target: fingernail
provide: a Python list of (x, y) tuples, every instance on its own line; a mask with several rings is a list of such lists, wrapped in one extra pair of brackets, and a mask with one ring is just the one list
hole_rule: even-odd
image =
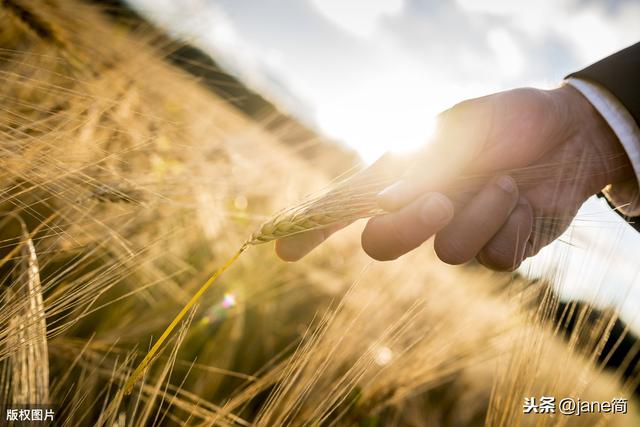
[(513, 193), (516, 189), (516, 185), (514, 181), (511, 177), (507, 176), (501, 176), (496, 180), (496, 184), (507, 193)]
[(425, 201), (422, 203), (420, 215), (423, 223), (428, 224), (440, 224), (449, 220), (453, 214), (453, 207), (450, 201), (443, 195), (438, 193), (434, 193), (427, 196)]
[(378, 202), (383, 209), (388, 210), (392, 210), (396, 208), (400, 197), (399, 195), (402, 187), (404, 186), (404, 180), (399, 180), (387, 187), (377, 194), (377, 198)]

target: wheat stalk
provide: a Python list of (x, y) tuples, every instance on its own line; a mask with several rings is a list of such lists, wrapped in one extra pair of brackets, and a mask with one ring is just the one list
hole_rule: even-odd
[[(415, 160), (385, 155), (370, 167), (335, 184), (323, 193), (316, 196), (311, 196), (299, 204), (281, 211), (262, 224), (256, 232), (252, 234), (246, 244), (255, 245), (268, 242), (312, 230), (326, 228), (338, 223), (347, 223), (358, 219), (367, 218), (384, 213), (377, 203), (377, 195), (385, 188), (395, 182), (416, 164)], [(545, 170), (553, 170), (556, 165), (540, 165), (531, 167), (502, 170), (492, 173), (464, 175), (453, 179), (446, 193), (455, 204), (463, 204), (476, 194), (491, 177), (498, 174), (506, 174), (512, 176), (521, 184), (538, 181)], [(580, 162), (572, 163), (569, 172), (563, 170), (563, 176), (554, 177), (555, 182), (580, 180), (582, 175), (572, 172), (576, 168), (585, 163), (582, 158)], [(603, 161), (599, 157), (589, 161)]]
[(328, 190), (316, 196), (311, 196), (297, 205), (281, 211), (259, 227), (231, 258), (204, 283), (175, 317), (131, 375), (122, 389), (124, 395), (129, 395), (137, 382), (142, 376), (168, 337), (183, 318), (221, 274), (231, 266), (248, 246), (264, 243), (307, 231), (324, 228), (340, 222), (350, 221), (375, 215), (382, 212), (377, 203), (377, 194), (396, 179), (398, 163), (393, 161), (390, 156), (384, 156), (372, 166), (336, 183)]
[(234, 263), (245, 249), (244, 244), (234, 255), (205, 282), (185, 305), (154, 344), (150, 350), (134, 371), (125, 384), (123, 390), (125, 395), (131, 394), (133, 387), (142, 376), (146, 369), (171, 333), (179, 323), (185, 316), (195, 305), (210, 286), (215, 282), (218, 277)]
[(366, 218), (378, 215), (384, 212), (378, 205), (377, 196), (382, 190), (397, 180), (400, 175), (399, 170), (402, 163), (390, 156), (384, 156), (370, 167), (340, 181), (321, 194), (311, 196), (294, 206), (281, 211), (262, 224), (251, 236), (245, 244), (254, 245), (265, 243), (308, 231), (326, 228), (338, 223), (348, 223), (358, 219)]
[(15, 259), (16, 267), (13, 273), (15, 277), (11, 287), (6, 292), (6, 300), (20, 307), (15, 314), (10, 318), (8, 327), (11, 332), (7, 345), (11, 352), (12, 384), (12, 404), (47, 404), (49, 399), (49, 365), (46, 320), (38, 262), (34, 245), (23, 221), (18, 218), (22, 231), (23, 241), (18, 244), (20, 255)]

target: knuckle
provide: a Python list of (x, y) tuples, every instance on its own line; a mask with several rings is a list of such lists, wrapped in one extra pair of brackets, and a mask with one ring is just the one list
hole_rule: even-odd
[(437, 235), (434, 244), (434, 248), (437, 255), (442, 261), (448, 264), (457, 265), (465, 263), (472, 259), (475, 254), (464, 243), (457, 239), (453, 238), (448, 238)]
[(394, 241), (390, 241), (388, 235), (390, 234), (385, 222), (381, 221), (375, 221), (371, 219), (361, 234), (361, 245), (365, 253), (372, 258), (378, 261), (388, 261), (393, 260), (400, 256), (394, 243)]
[(376, 246), (368, 245), (363, 241), (362, 246), (363, 250), (368, 256), (377, 261), (391, 261), (396, 259), (401, 255), (392, 253), (390, 251), (386, 251)]
[(462, 120), (475, 113), (479, 103), (477, 99), (468, 99), (457, 103), (439, 114), (437, 118), (438, 127), (446, 127), (449, 125), (457, 125)]
[(416, 209), (411, 209), (401, 213), (389, 215), (389, 228), (390, 234), (397, 246), (405, 251), (408, 251), (417, 248), (435, 232), (434, 224), (425, 223), (419, 204)]
[(512, 213), (509, 219), (510, 228), (517, 238), (526, 240), (530, 237), (533, 227), (533, 210), (529, 204), (518, 204)]
[(516, 215), (519, 219), (524, 221), (533, 222), (534, 213), (533, 208), (529, 202), (525, 197), (520, 197), (518, 203), (518, 204), (514, 210), (513, 215)]
[(453, 114), (457, 113), (461, 114), (469, 111), (474, 108), (478, 105), (478, 98), (469, 98), (471, 99), (466, 99), (456, 103), (449, 109), (444, 112)]
[(477, 257), (478, 261), (484, 265), (493, 269), (504, 271), (511, 271), (517, 268), (517, 260), (515, 260), (514, 255), (511, 251), (498, 245), (488, 245), (480, 251)]
[(408, 229), (407, 224), (402, 223), (395, 215), (390, 222), (393, 237), (396, 241), (397, 245), (404, 248), (410, 248), (416, 244), (415, 230)]

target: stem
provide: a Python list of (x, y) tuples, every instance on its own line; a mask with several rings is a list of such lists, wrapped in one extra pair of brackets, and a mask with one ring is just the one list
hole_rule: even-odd
[(204, 283), (181, 310), (158, 339), (127, 381), (124, 387), (124, 395), (130, 395), (134, 386), (138, 381), (160, 348), (178, 324), (220, 275), (232, 265), (246, 248), (248, 246), (245, 244), (221, 267)]

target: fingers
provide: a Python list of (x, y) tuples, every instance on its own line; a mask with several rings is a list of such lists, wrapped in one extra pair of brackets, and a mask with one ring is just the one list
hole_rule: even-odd
[(362, 246), (367, 254), (373, 258), (382, 261), (395, 259), (407, 252), (416, 248), (447, 224), (452, 219), (454, 212), (453, 203), (445, 196), (438, 193), (430, 193), (423, 196), (396, 212), (375, 217), (369, 221), (362, 234)]
[(505, 223), (484, 247), (476, 257), (479, 262), (488, 267), (495, 270), (508, 271), (512, 271), (518, 268), (527, 255), (527, 249), (533, 225), (533, 211), (528, 201), (521, 197), (518, 203)]
[(442, 192), (457, 178), (466, 173), (471, 172), (469, 166), (482, 149), (489, 139), (489, 134), (491, 127), (494, 100), (491, 96), (465, 101), (442, 113), (438, 118), (438, 128), (435, 138), (425, 150), (415, 158), (406, 178), (391, 186), (379, 194), (379, 205), (384, 209), (390, 212), (395, 211), (407, 205), (421, 195), (430, 192)]
[(561, 213), (555, 212), (553, 217), (541, 217), (536, 219), (533, 223), (533, 229), (529, 241), (530, 243), (527, 248), (526, 258), (537, 255), (539, 251), (562, 235), (563, 232), (568, 228), (576, 214), (574, 211)]
[[(441, 220), (435, 220), (436, 216), (424, 219), (421, 212), (429, 210), (422, 206), (427, 200), (416, 201), (420, 196), (446, 187), (464, 172), (469, 172), (469, 162), (481, 151), (482, 147), (489, 139), (493, 109), (493, 96), (465, 101), (442, 113), (439, 118), (439, 131), (434, 142), (420, 156), (415, 158), (408, 174), (408, 179), (379, 194), (379, 205), (386, 210), (392, 212), (404, 210), (399, 216), (385, 216), (372, 220), (363, 233), (363, 246), (370, 251), (374, 258), (385, 259), (393, 259), (418, 246), (446, 224), (453, 216), (453, 206), (445, 196), (440, 195), (443, 207)], [(284, 261), (295, 261), (301, 258), (322, 242), (336, 230), (329, 229), (314, 231), (276, 241), (276, 252)], [(387, 162), (381, 161), (379, 165), (373, 165), (370, 169), (383, 168)], [(386, 245), (387, 240), (393, 244)]]
[(516, 206), (518, 199), (518, 190), (515, 182), (510, 176), (501, 176), (490, 181), (464, 208), (449, 224), (436, 235), (434, 246), (436, 253), (441, 260), (450, 264), (463, 264), (476, 256), (503, 226)]
[(284, 261), (291, 262), (297, 261), (306, 255), (323, 242), (334, 233), (350, 224), (349, 222), (347, 222), (334, 225), (327, 228), (314, 230), (298, 234), (275, 241), (275, 249), (277, 256)]
[[(518, 196), (518, 187), (510, 176), (501, 176), (490, 181), (455, 217), (453, 204), (450, 199), (440, 193), (428, 193), (396, 212), (379, 216), (371, 219), (362, 234), (362, 247), (371, 257), (382, 261), (395, 259), (419, 246), (435, 234), (436, 238), (434, 247), (438, 256), (445, 262), (452, 264), (460, 264), (471, 260), (474, 256), (487, 267), (498, 270), (513, 270), (518, 267), (525, 257), (532, 255), (531, 237), (533, 225), (533, 211), (527, 200)], [(295, 235), (276, 242), (276, 254), (285, 261), (296, 261), (304, 256), (334, 233), (349, 224), (344, 223), (328, 228)]]

